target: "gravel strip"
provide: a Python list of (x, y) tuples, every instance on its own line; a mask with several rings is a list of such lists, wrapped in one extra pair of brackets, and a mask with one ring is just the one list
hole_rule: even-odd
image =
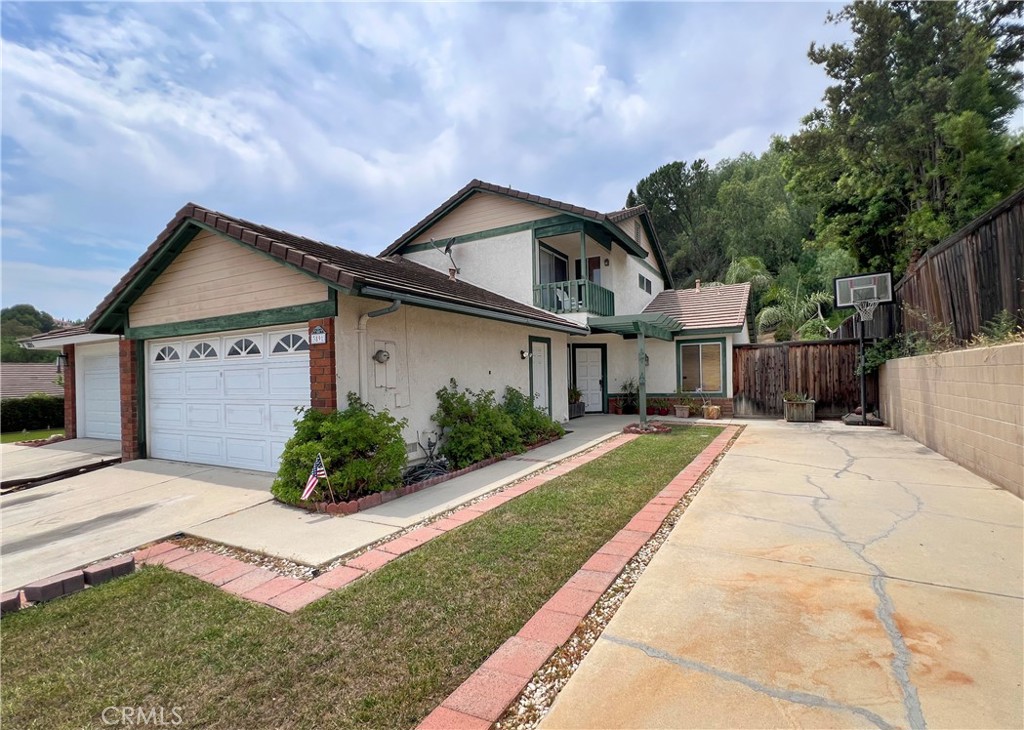
[(548, 712), (558, 694), (579, 666), (644, 571), (646, 567), (665, 541), (689, 505), (743, 430), (741, 426), (707, 471), (686, 493), (665, 520), (662, 526), (625, 567), (616, 580), (601, 597), (566, 643), (556, 651), (544, 666), (540, 668), (520, 695), (512, 702), (504, 715), (494, 726), (498, 730), (534, 730)]

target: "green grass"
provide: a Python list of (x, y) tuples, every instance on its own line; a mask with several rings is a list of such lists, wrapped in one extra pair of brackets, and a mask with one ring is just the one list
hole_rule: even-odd
[(321, 727), (410, 728), (425, 716), (510, 636), (514, 634), (574, 572), (722, 430), (717, 428), (687, 427), (666, 436), (644, 436), (433, 541), (366, 578), (290, 616), (233, 597), (194, 578), (154, 567), (62, 600), (6, 617), (0, 622), (3, 724), (20, 728), (66, 728), (101, 725), (101, 712), (109, 706), (180, 708), (183, 725), (219, 728)]
[(64, 435), (64, 428), (55, 429), (31, 431), (13, 432), (0, 434), (0, 443), (10, 443), (40, 439), (44, 439), (54, 435)]

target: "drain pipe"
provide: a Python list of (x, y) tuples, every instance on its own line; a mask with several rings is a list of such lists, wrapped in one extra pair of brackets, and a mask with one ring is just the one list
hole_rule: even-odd
[(394, 313), (401, 307), (401, 301), (395, 298), (390, 306), (363, 314), (359, 317), (356, 331), (357, 339), (357, 352), (359, 383), (359, 399), (365, 402), (369, 388), (368, 383), (368, 366), (366, 361), (368, 357), (366, 334), (366, 326), (369, 318), (374, 318)]

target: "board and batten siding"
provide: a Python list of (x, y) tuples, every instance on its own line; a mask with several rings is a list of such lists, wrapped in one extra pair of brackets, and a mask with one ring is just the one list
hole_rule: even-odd
[(138, 327), (187, 321), (325, 301), (328, 288), (309, 276), (215, 233), (203, 232), (195, 237), (166, 269), (129, 308), (130, 327)]
[(469, 234), (556, 216), (558, 211), (490, 193), (477, 192), (416, 238), (413, 243), (426, 243), (432, 238), (437, 241), (454, 236)]

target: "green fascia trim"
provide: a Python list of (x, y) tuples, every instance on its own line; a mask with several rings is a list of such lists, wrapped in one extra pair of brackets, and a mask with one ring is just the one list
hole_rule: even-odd
[(664, 282), (664, 274), (645, 260), (634, 257), (634, 260), (651, 273), (653, 274)]
[(702, 394), (709, 397), (724, 397), (727, 391), (726, 366), (727, 358), (726, 345), (726, 338), (708, 338), (710, 339), (687, 340), (676, 340), (676, 364), (677, 390), (687, 395), (700, 395), (695, 391), (682, 391), (681, 354), (681, 347), (684, 345), (719, 344), (721, 348), (721, 382), (723, 386), (723, 390), (712, 392), (706, 391)]
[(710, 328), (690, 329), (684, 328), (676, 331), (676, 337), (700, 337), (705, 335), (724, 334), (737, 333), (742, 331), (744, 325), (737, 326)]
[(224, 232), (213, 227), (205, 223), (197, 221), (193, 221), (194, 225), (198, 226), (204, 230), (220, 236), (226, 240), (235, 243), (276, 263), (284, 266), (294, 271), (301, 273), (315, 281), (326, 284), (332, 289), (340, 290), (348, 293), (350, 290), (334, 282), (330, 282), (309, 271), (260, 249), (250, 244), (232, 237)]
[(137, 400), (136, 406), (137, 420), (137, 437), (139, 452), (139, 458), (147, 459), (147, 435), (146, 419), (147, 407), (145, 383), (145, 375), (147, 359), (146, 354), (145, 342), (140, 340), (135, 342), (136, 362)]
[(530, 399), (533, 403), (534, 384), (533, 373), (533, 364), (532, 357), (534, 344), (541, 343), (546, 344), (548, 353), (547, 360), (547, 371), (548, 417), (553, 419), (552, 396), (552, 350), (551, 339), (532, 335), (528, 337), (528, 345), (531, 356), (529, 366)]
[(583, 231), (585, 227), (584, 221), (578, 220), (570, 220), (570, 221), (558, 224), (551, 224), (539, 226), (535, 229), (535, 234), (539, 237), (551, 237), (561, 235), (568, 233), (574, 233)]
[(674, 338), (674, 332), (679, 329), (677, 321), (666, 315), (650, 313), (643, 313), (635, 315), (623, 315), (588, 318), (588, 324), (591, 328), (622, 335), (640, 334), (671, 342)]
[(662, 270), (660, 274), (667, 288), (671, 289), (674, 288), (674, 284), (672, 275), (659, 242), (651, 224), (646, 214), (641, 214), (641, 221), (658, 263)]
[(578, 388), (578, 383), (576, 365), (575, 353), (577, 349), (599, 349), (601, 352), (601, 357), (603, 378), (602, 391), (602, 413), (608, 413), (608, 404), (609, 394), (608, 385), (607, 344), (603, 343), (595, 343), (591, 344), (570, 344), (570, 359), (572, 378), (572, 386)]
[(405, 303), (439, 310), (532, 327), (545, 330), (584, 335), (583, 326), (577, 327), (569, 325), (564, 326), (533, 319), (523, 316), (483, 309), (464, 304), (450, 302), (434, 299), (424, 296), (383, 289), (376, 287), (364, 287), (359, 293), (364, 296), (386, 300), (398, 299)]
[(588, 221), (585, 227), (585, 231), (587, 235), (608, 251), (612, 250), (614, 243), (616, 239), (601, 225)]
[(219, 316), (183, 322), (127, 328), (126, 338), (142, 340), (180, 336), (188, 336), (222, 331), (246, 329), (284, 324), (306, 322), (311, 319), (337, 316), (337, 294), (331, 289), (328, 301), (297, 305), (240, 314)]
[(610, 221), (604, 221), (603, 225), (611, 234), (628, 252), (641, 259), (646, 259), (649, 253), (644, 249), (621, 229), (615, 224)]
[[(451, 239), (453, 246), (528, 230), (535, 230), (539, 227), (555, 225), (575, 220), (571, 215), (558, 215), (548, 218), (538, 219), (527, 222), (498, 227), (442, 239), (445, 243)], [(435, 242), (436, 246), (428, 242), (404, 245), (395, 253), (409, 253), (434, 250), (438, 246), (444, 247), (442, 242)]]
[(103, 334), (120, 334), (126, 329), (128, 308), (155, 280), (198, 233), (200, 229), (195, 221), (189, 220), (180, 227), (135, 277), (131, 283), (97, 320), (91, 332)]

